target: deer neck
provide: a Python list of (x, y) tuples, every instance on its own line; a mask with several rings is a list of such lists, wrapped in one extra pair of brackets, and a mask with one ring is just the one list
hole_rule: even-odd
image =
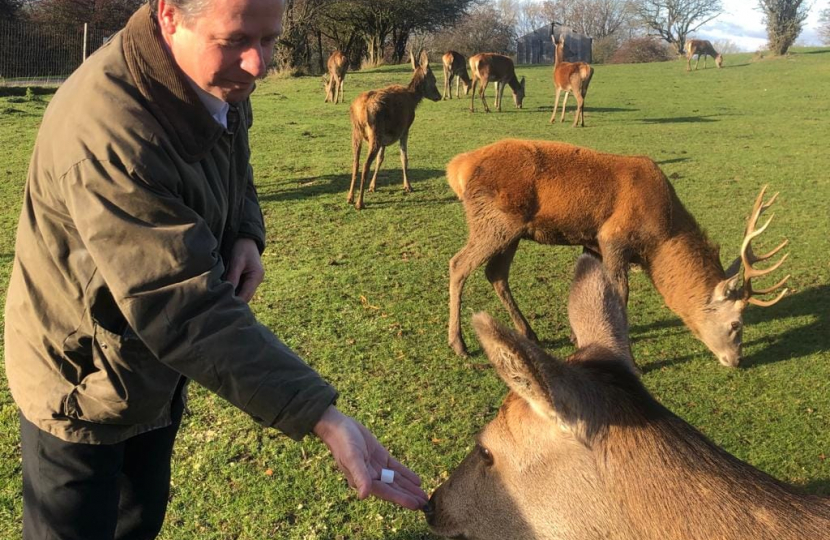
[(695, 223), (685, 229), (673, 235), (658, 244), (647, 259), (647, 269), (652, 281), (670, 309), (680, 316), (686, 322), (700, 315), (707, 304), (716, 285), (726, 277), (719, 259), (717, 248), (711, 244)]
[(517, 77), (514, 72), (506, 82), (510, 87), (514, 94), (518, 93), (520, 89), (520, 85)]
[(414, 75), (408, 87), (408, 92), (411, 96), (416, 106), (420, 103), (424, 96), (423, 89), (422, 89), (424, 78), (424, 74), (422, 71), (418, 70)]
[(563, 51), (561, 46), (557, 44), (555, 44), (554, 59), (554, 68), (556, 68), (559, 64), (563, 63)]
[[(630, 522), (635, 538), (644, 539), (688, 538), (783, 539), (811, 538), (825, 536), (830, 520), (830, 499), (801, 495), (785, 484), (750, 466), (715, 446), (683, 421), (672, 415), (650, 424), (647, 428), (622, 426), (609, 435), (606, 453), (609, 472), (606, 495), (619, 500), (624, 520)], [(677, 524), (683, 524), (682, 536), (678, 536)]]

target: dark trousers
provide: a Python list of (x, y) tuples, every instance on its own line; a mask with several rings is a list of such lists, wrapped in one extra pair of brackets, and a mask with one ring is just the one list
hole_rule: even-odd
[(177, 391), (172, 410), (173, 422), (171, 426), (138, 435), (118, 444), (104, 445), (69, 443), (41, 430), (20, 415), (23, 465), (23, 540), (134, 540), (155, 538), (161, 529), (169, 496), (171, 454), (176, 434), (180, 425), (183, 407), (181, 396)]

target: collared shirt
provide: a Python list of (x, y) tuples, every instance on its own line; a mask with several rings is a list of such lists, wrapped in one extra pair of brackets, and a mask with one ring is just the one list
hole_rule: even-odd
[(191, 79), (187, 77), (188, 81), (196, 92), (198, 96), (213, 118), (226, 129), (228, 128), (227, 114), (230, 107), (228, 103), (205, 91), (201, 88)]

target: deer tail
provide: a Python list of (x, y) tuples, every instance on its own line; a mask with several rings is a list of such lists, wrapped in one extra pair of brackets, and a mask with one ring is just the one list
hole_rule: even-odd
[(474, 171), (469, 164), (466, 154), (459, 154), (448, 163), (446, 176), (450, 187), (459, 199), (463, 199), (467, 184)]

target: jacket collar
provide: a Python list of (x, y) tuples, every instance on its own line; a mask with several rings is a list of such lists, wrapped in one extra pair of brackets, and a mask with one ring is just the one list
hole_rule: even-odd
[(148, 3), (135, 12), (126, 25), (123, 37), (123, 49), (128, 68), (140, 92), (147, 101), (149, 110), (164, 128), (176, 149), (185, 160), (192, 163), (201, 160), (223, 135), (225, 129), (214, 120), (163, 43), (157, 21), (153, 16)]

